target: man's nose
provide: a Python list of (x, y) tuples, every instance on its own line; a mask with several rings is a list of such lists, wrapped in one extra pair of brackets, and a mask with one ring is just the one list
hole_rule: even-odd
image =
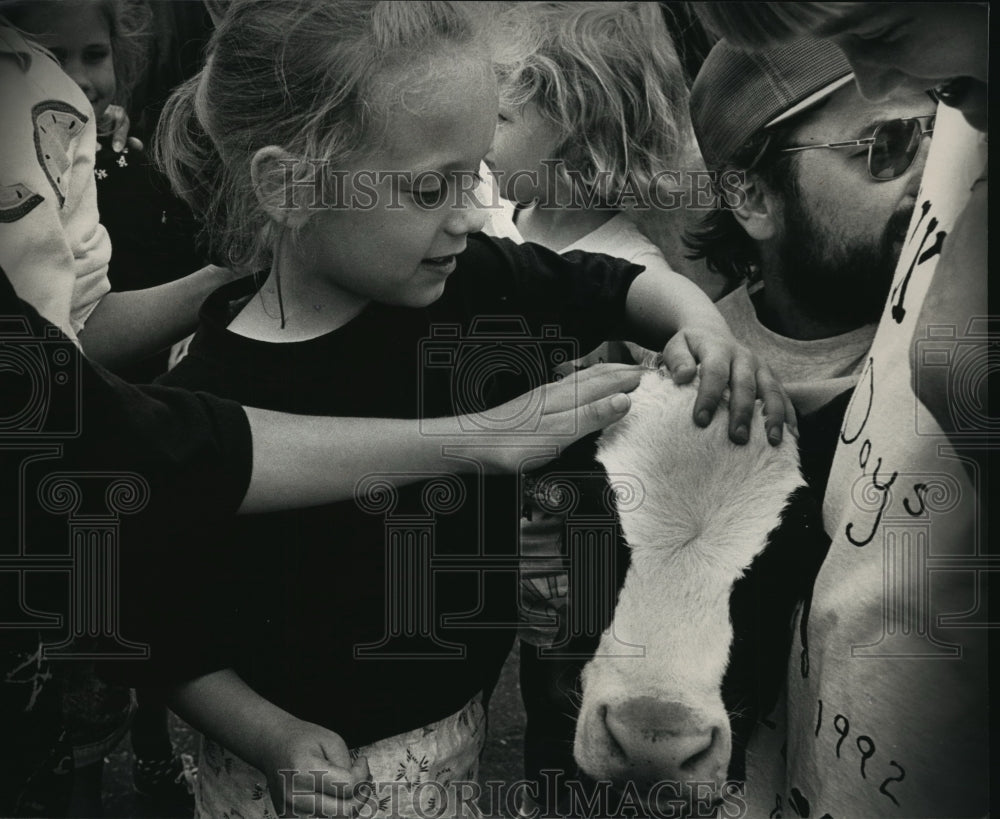
[(910, 83), (910, 79), (902, 72), (886, 65), (884, 61), (870, 59), (867, 53), (866, 46), (850, 36), (836, 37), (834, 41), (844, 53), (852, 67), (857, 86), (862, 96), (869, 100), (880, 101), (889, 97), (899, 88)]
[(906, 77), (903, 73), (893, 69), (875, 65), (866, 65), (862, 63), (851, 62), (855, 70), (855, 81), (862, 96), (869, 100), (876, 101), (882, 101), (892, 96), (894, 92), (906, 83)]

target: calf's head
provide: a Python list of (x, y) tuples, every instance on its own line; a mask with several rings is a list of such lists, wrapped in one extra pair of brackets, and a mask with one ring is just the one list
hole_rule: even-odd
[(630, 414), (603, 434), (598, 445), (598, 459), (610, 475), (626, 476), (640, 487), (641, 502), (620, 505), (617, 513), (632, 556), (612, 622), (583, 673), (583, 695), (573, 751), (582, 770), (596, 779), (651, 785), (658, 782), (722, 784), (726, 778), (732, 743), (730, 723), (720, 694), (732, 640), (729, 601), (733, 585), (764, 547), (790, 496), (802, 485), (795, 442), (788, 437), (776, 448), (767, 443), (759, 404), (748, 444), (739, 447), (728, 440), (728, 414), (721, 407), (709, 428), (699, 431), (692, 422), (696, 386), (676, 386), (668, 376), (650, 371), (633, 394)]

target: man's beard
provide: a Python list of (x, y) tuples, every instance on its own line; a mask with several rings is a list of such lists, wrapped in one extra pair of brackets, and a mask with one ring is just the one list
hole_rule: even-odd
[(847, 247), (826, 238), (829, 229), (814, 219), (801, 204), (801, 199), (794, 194), (786, 198), (784, 210), (784, 233), (779, 242), (777, 257), (780, 261), (782, 281), (800, 309), (813, 320), (830, 322), (847, 327), (858, 327), (878, 321), (883, 311), (913, 208), (893, 213), (878, 239), (855, 243)]

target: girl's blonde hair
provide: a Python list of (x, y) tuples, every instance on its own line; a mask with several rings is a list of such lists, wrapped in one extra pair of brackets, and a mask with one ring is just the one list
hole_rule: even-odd
[(523, 35), (532, 39), (529, 57), (501, 77), (501, 97), (504, 104), (516, 108), (530, 102), (537, 105), (542, 115), (559, 128), (563, 138), (553, 158), (561, 161), (585, 183), (617, 196), (624, 189), (646, 193), (656, 173), (674, 167), (693, 140), (689, 116), (687, 79), (657, 2), (531, 2), (515, 4), (517, 13), (529, 19)]
[[(204, 69), (173, 93), (158, 125), (156, 153), (176, 192), (203, 218), (215, 258), (235, 269), (252, 273), (269, 264), (276, 228), (259, 202), (251, 177), (251, 161), (257, 149), (274, 144), (297, 158), (323, 161), (333, 168), (360, 152), (378, 149), (388, 109), (403, 102), (403, 94), (417, 83), (433, 82), (431, 59), (455, 49), (482, 44), (484, 61), (489, 39), (480, 36), (489, 16), (475, 10), (472, 4), (448, 2), (373, 2), (369, 0), (234, 0), (208, 44), (209, 59)], [(405, 75), (405, 82), (391, 82)]]

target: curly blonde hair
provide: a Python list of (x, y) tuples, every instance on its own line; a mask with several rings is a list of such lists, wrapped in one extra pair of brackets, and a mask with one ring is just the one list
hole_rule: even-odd
[(601, 182), (601, 189), (616, 197), (623, 189), (648, 191), (656, 172), (674, 167), (691, 141), (687, 78), (658, 4), (643, 2), (532, 2), (516, 4), (522, 25), (511, 29), (531, 40), (528, 58), (513, 71), (501, 76), (501, 97), (504, 104), (517, 109), (530, 102), (538, 106), (541, 115), (557, 126), (563, 139), (555, 155), (588, 186)]

